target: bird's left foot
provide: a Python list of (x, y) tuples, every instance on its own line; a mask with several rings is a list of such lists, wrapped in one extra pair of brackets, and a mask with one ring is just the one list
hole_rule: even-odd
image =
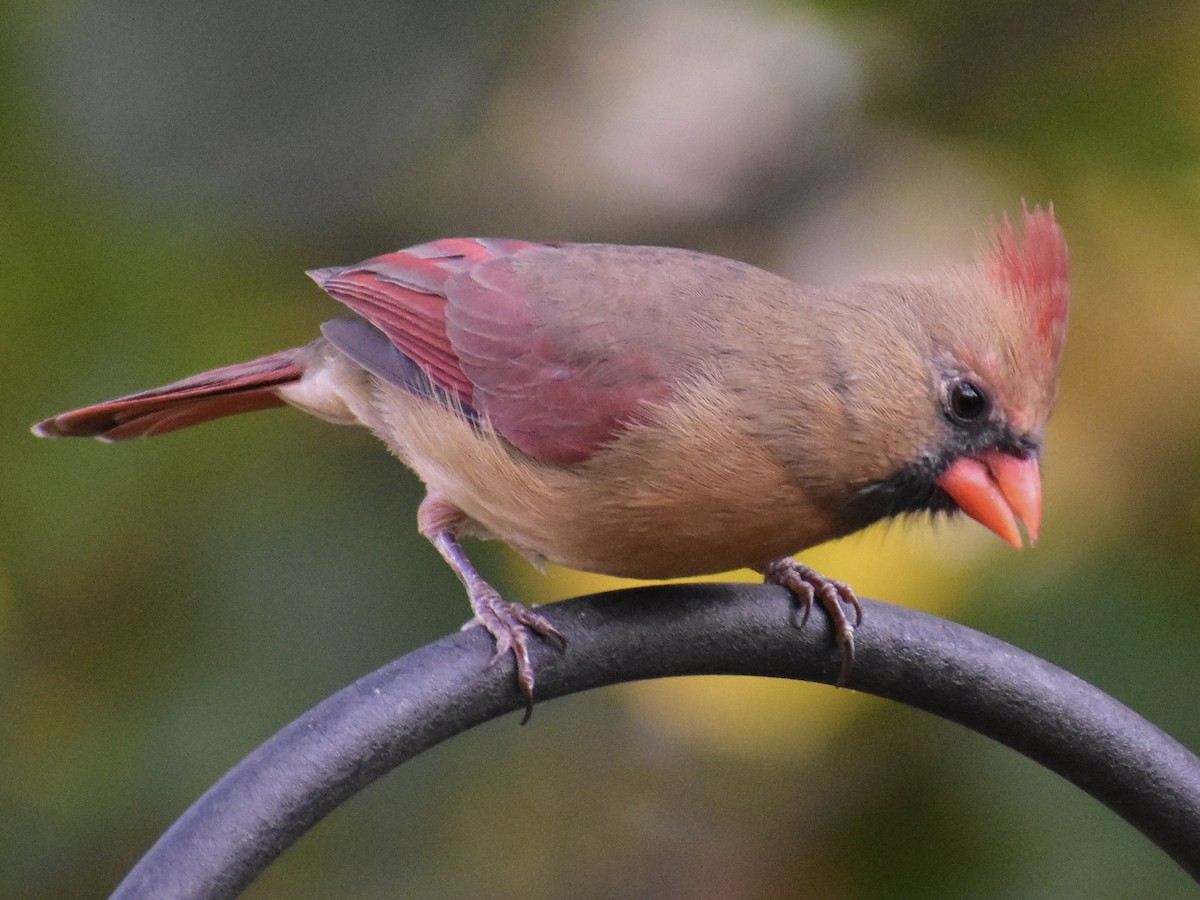
[(566, 639), (544, 616), (518, 602), (506, 600), (490, 586), (480, 580), (470, 590), (471, 604), (476, 616), (463, 627), (465, 628), (477, 623), (486, 628), (495, 639), (496, 651), (491, 661), (493, 665), (501, 661), (511, 653), (515, 663), (518, 685), (526, 701), (526, 712), (521, 724), (526, 724), (532, 714), (535, 673), (529, 650), (530, 633), (534, 633), (544, 638), (554, 638), (565, 649)]
[(529, 647), (531, 633), (557, 640), (564, 649), (567, 640), (544, 616), (515, 601), (506, 600), (476, 572), (447, 524), (462, 514), (432, 493), (422, 504), (419, 516), (422, 531), (441, 554), (466, 587), (474, 616), (463, 628), (480, 623), (495, 639), (496, 651), (490, 663), (495, 664), (511, 654), (515, 663), (518, 686), (526, 701), (526, 712), (521, 724), (526, 724), (532, 714), (535, 671)]
[[(802, 611), (800, 628), (807, 622), (814, 600), (818, 600), (832, 620), (837, 645), (842, 651), (842, 664), (836, 683), (840, 687), (847, 683), (854, 664), (854, 628), (861, 624), (862, 618), (861, 606), (852, 588), (843, 582), (825, 576), (789, 557), (783, 557), (760, 568), (766, 583), (780, 585), (790, 591), (799, 601)], [(844, 606), (852, 607), (855, 623), (851, 624)]]

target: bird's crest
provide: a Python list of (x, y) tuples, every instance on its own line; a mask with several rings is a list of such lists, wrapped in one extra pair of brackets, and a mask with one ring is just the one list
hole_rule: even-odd
[(1065, 334), (1069, 295), (1069, 276), (1068, 253), (1064, 235), (1054, 219), (1053, 204), (1044, 210), (1038, 205), (1031, 211), (1022, 203), (1022, 227), (1019, 233), (1006, 214), (996, 228), (992, 243), (985, 254), (984, 263), (989, 276), (998, 287), (1014, 294), (1025, 304), (1035, 333), (1045, 347), (1050, 360), (1057, 361), (1061, 353)]

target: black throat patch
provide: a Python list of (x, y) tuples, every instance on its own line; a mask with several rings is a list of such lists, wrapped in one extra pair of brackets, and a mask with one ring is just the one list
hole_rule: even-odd
[(1017, 433), (1003, 424), (996, 424), (991, 427), (968, 433), (955, 433), (939, 452), (926, 454), (916, 461), (905, 465), (884, 479), (869, 484), (851, 494), (840, 509), (838, 516), (841, 535), (849, 534), (881, 520), (908, 514), (952, 514), (959, 511), (957, 503), (935, 483), (957, 458), (977, 456), (992, 449), (1021, 457), (1040, 456), (1040, 443), (1037, 439)]

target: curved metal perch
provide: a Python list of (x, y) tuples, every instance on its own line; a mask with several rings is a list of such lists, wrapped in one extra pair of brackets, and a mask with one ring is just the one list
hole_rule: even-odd
[[(235, 897), (291, 843), (345, 800), (394, 767), (447, 738), (523, 706), (508, 665), (488, 666), (494, 645), (483, 629), (473, 628), (436, 641), (393, 662), (338, 692), (269, 739), (204, 794), (160, 839), (125, 878), (113, 897)], [(1150, 838), (1200, 881), (1200, 760), (1177, 742), (1104, 693), (1043, 660), (966, 627), (905, 608), (864, 600), (864, 623), (856, 633), (857, 660), (849, 686), (943, 716), (1012, 747), (1084, 789)], [(783, 589), (763, 585), (692, 584), (642, 588), (564, 601), (542, 609), (570, 641), (565, 653), (547, 645), (536, 647), (538, 701), (618, 682), (679, 675), (736, 674), (782, 677), (832, 683), (840, 665), (824, 615), (815, 615), (803, 629), (794, 628), (793, 598)]]

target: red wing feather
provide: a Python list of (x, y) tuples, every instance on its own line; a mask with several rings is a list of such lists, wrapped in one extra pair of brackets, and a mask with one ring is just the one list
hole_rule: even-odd
[(513, 264), (519, 256), (525, 269), (540, 264), (529, 253), (557, 254), (560, 246), (499, 239), (446, 239), (391, 253), (348, 267), (309, 272), (321, 287), (386, 334), (396, 348), (415, 362), (441, 390), (479, 412), (494, 430), (524, 452), (544, 461), (560, 463), (586, 460), (633, 418), (642, 402), (666, 396), (666, 379), (653, 358), (607, 346), (595, 349), (561, 321), (546, 322), (548, 302)]
[(397, 348), (420, 366), (437, 386), (467, 405), (471, 405), (474, 386), (461, 369), (458, 356), (446, 333), (446, 283), (448, 279), (482, 261), (540, 245), (513, 240), (465, 239), (443, 239), (370, 259), (359, 264), (345, 267), (313, 270), (308, 273), (328, 293), (383, 331)]
[(536, 458), (554, 462), (577, 462), (587, 459), (639, 414), (639, 409), (645, 402), (665, 399), (669, 391), (666, 373), (655, 359), (626, 347), (610, 347), (560, 321), (548, 322), (538, 314), (538, 304), (511, 259), (495, 259), (454, 277), (448, 284), (447, 331), (464, 371), (474, 384), (474, 404), (506, 439)]

